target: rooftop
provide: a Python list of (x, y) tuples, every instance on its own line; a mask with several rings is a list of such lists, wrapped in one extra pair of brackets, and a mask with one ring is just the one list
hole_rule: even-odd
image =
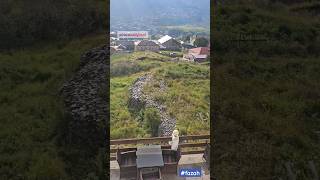
[(168, 35), (166, 35), (164, 36), (157, 41), (162, 44), (166, 42), (171, 39), (172, 39), (172, 37)]
[(205, 54), (197, 54), (189, 53), (193, 56), (195, 57), (193, 58), (202, 59), (206, 59), (207, 57), (207, 55)]
[(189, 53), (200, 55), (209, 55), (210, 53), (210, 49), (207, 47), (199, 47), (197, 48), (189, 49)]
[(142, 41), (137, 41), (136, 40), (135, 45), (140, 46), (151, 46), (149, 45), (154, 46), (159, 46), (157, 43), (151, 40), (140, 40)]

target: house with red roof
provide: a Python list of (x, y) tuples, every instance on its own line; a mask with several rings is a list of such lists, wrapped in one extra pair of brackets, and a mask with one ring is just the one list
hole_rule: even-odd
[(196, 47), (198, 48), (189, 49), (187, 54), (184, 55), (184, 58), (190, 61), (197, 62), (202, 62), (207, 61), (208, 58), (210, 54), (210, 48), (208, 47)]
[(189, 55), (190, 53), (200, 55), (209, 55), (210, 54), (210, 50), (209, 47), (196, 47), (198, 48), (189, 49), (188, 51)]

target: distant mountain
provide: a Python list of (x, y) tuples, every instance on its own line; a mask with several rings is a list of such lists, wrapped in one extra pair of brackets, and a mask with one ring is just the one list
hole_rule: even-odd
[(210, 0), (111, 0), (111, 4), (110, 8), (111, 14), (111, 27), (113, 24), (129, 22), (143, 22), (147, 24), (149, 23), (155, 25), (178, 25), (187, 24), (210, 25)]

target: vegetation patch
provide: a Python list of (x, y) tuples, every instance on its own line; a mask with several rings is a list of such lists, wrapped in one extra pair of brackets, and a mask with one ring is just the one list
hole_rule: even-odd
[(176, 30), (184, 32), (188, 32), (201, 33), (207, 33), (208, 35), (209, 31), (209, 28), (202, 26), (204, 27), (199, 26), (189, 25), (178, 25), (176, 26), (165, 26), (161, 27), (164, 29), (171, 30)]
[[(167, 57), (160, 54), (149, 52), (133, 52), (135, 53), (124, 55), (116, 55), (111, 57), (111, 71), (119, 62), (124, 63), (134, 63), (138, 66), (146, 67), (152, 65), (152, 68), (144, 69), (135, 73), (122, 76), (113, 76), (111, 79), (111, 124), (111, 139), (122, 138), (126, 138), (147, 137), (155, 135), (154, 121), (149, 122), (150, 116), (157, 116), (155, 110), (145, 109), (132, 114), (128, 109), (128, 103), (130, 95), (129, 89), (137, 78), (142, 76), (147, 73), (151, 73), (153, 78), (143, 87), (143, 92), (152, 98), (152, 99), (165, 105), (168, 113), (177, 119), (177, 128), (184, 134), (208, 134), (210, 129), (209, 122), (209, 93), (210, 89), (209, 80), (210, 73), (208, 64), (196, 64), (181, 62), (169, 62)], [(135, 61), (140, 57), (148, 57), (142, 61)], [(131, 71), (130, 67), (127, 71)]]
[[(311, 179), (311, 174), (307, 164), (312, 159), (319, 168), (320, 158), (319, 153), (320, 147), (316, 133), (320, 128), (319, 118), (314, 110), (319, 106), (319, 84), (316, 80), (320, 78), (319, 46), (319, 17), (315, 16), (310, 20), (311, 15), (290, 11), (291, 7), (296, 7), (295, 3), (281, 4), (274, 4), (267, 1), (254, 1), (250, 4), (230, 4), (220, 5), (216, 10), (216, 26), (211, 30), (215, 36), (214, 43), (212, 47), (215, 54), (213, 63), (213, 82), (211, 86), (214, 98), (212, 109), (215, 116), (213, 131), (215, 152), (213, 157), (215, 162), (214, 170), (217, 179), (258, 179), (287, 178), (287, 171), (283, 165), (287, 162), (292, 162), (294, 171), (298, 179)], [(254, 34), (256, 39), (262, 39), (261, 43), (251, 41)]]
[[(95, 173), (98, 177), (98, 174), (88, 162), (88, 166), (82, 169), (77, 167), (76, 161), (70, 160), (73, 153), (81, 150), (74, 147), (70, 150), (66, 145), (61, 145), (58, 140), (63, 134), (68, 121), (68, 115), (64, 113), (63, 103), (59, 95), (59, 90), (62, 85), (72, 74), (78, 66), (80, 55), (88, 49), (99, 46), (105, 42), (104, 35), (86, 37), (80, 40), (74, 40), (66, 44), (62, 47), (58, 47), (59, 42), (54, 42), (40, 49), (32, 47), (24, 50), (16, 50), (11, 53), (0, 53), (0, 131), (1, 143), (0, 150), (1, 154), (0, 163), (2, 165), (0, 169), (1, 179), (19, 179), (23, 178), (36, 179), (68, 179), (79, 178), (87, 175), (86, 173)], [(61, 154), (69, 154), (68, 160)], [(97, 162), (95, 158), (92, 163)], [(81, 159), (77, 154), (76, 158)]]

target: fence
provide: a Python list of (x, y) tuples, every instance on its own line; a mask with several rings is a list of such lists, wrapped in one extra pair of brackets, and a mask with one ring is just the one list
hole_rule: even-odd
[[(116, 158), (115, 154), (117, 150), (124, 151), (129, 151), (136, 150), (137, 146), (149, 144), (157, 144), (161, 145), (162, 149), (168, 149), (172, 146), (169, 145), (169, 141), (171, 141), (171, 137), (154, 137), (152, 138), (147, 138), (129, 139), (125, 139), (111, 140), (110, 143), (110, 160), (115, 160)], [(187, 136), (180, 136), (179, 139), (180, 141), (179, 146), (181, 150), (181, 154), (183, 155), (188, 154), (200, 154), (204, 152), (204, 147), (205, 149), (206, 144), (210, 143), (210, 135), (191, 135)]]

